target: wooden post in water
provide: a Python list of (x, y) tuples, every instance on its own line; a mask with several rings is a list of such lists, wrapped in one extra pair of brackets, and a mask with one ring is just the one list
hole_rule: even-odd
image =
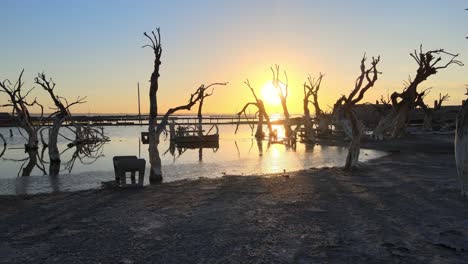
[(137, 83), (138, 95), (138, 118), (140, 126), (142, 124), (141, 119), (140, 101), (140, 95), (139, 82)]

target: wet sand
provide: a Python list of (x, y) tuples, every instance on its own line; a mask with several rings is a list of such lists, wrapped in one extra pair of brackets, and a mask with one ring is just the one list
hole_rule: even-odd
[(358, 170), (346, 172), (339, 168), (309, 169), (264, 177), (228, 176), (222, 178), (175, 182), (138, 189), (115, 190), (111, 189), (19, 197), (11, 196), (0, 197), (0, 263), (468, 263), (468, 200), (460, 197), (454, 161), (452, 136), (425, 135), (383, 143), (363, 142), (362, 147), (389, 151), (390, 155), (361, 165)]

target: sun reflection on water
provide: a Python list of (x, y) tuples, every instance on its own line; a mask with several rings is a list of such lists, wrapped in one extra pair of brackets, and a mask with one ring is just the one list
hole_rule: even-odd
[[(296, 150), (281, 144), (269, 144), (267, 140), (257, 141), (252, 137), (249, 126), (243, 126), (238, 133), (234, 134), (235, 126), (220, 126), (220, 136), (219, 149), (203, 149), (202, 163), (200, 161), (200, 149), (187, 149), (182, 155), (174, 157), (166, 151), (169, 147), (169, 141), (162, 141), (159, 146), (163, 168), (164, 181), (171, 181), (204, 177), (212, 178), (224, 175), (246, 175), (280, 173), (285, 170), (289, 172), (313, 167), (334, 166), (343, 166), (347, 152), (347, 148), (340, 147), (308, 146), (298, 142)], [(91, 164), (76, 163), (69, 176), (65, 170), (61, 172), (60, 182), (55, 183), (56, 187), (52, 188), (47, 176), (42, 177), (43, 173), (37, 170), (32, 172), (31, 176), (40, 176), (17, 181), (15, 179), (22, 163), (11, 160), (24, 158), (24, 152), (16, 149), (21, 144), (14, 141), (17, 135), (8, 142), (11, 147), (6, 154), (6, 159), (0, 160), (3, 173), (0, 174), (0, 193), (5, 194), (49, 192), (56, 190), (80, 190), (100, 187), (100, 181), (112, 180), (114, 176), (112, 161), (112, 156), (123, 155), (133, 155), (140, 156), (148, 161), (148, 145), (139, 145), (140, 132), (146, 128), (132, 126), (134, 127), (106, 127), (106, 133), (113, 140), (104, 146), (104, 155)], [(385, 153), (367, 150), (361, 150), (360, 161), (383, 156)], [(273, 128), (277, 130), (279, 135), (284, 135), (284, 126), (274, 124)], [(64, 141), (59, 141), (59, 148), (63, 149), (67, 147)], [(70, 154), (66, 152), (63, 156), (64, 161), (68, 159)], [(147, 166), (146, 179), (149, 171)]]

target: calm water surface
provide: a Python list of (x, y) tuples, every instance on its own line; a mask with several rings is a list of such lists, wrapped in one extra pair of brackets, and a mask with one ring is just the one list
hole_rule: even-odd
[[(170, 152), (168, 139), (160, 143), (159, 148), (163, 165), (163, 176), (165, 182), (203, 177), (212, 178), (228, 175), (245, 175), (274, 173), (299, 170), (314, 167), (337, 166), (343, 166), (346, 159), (347, 149), (342, 147), (322, 146), (318, 145), (307, 147), (299, 142), (295, 150), (280, 144), (273, 144), (269, 146), (267, 141), (258, 143), (252, 136), (248, 126), (241, 126), (237, 134), (234, 134), (235, 126), (223, 125), (219, 128), (220, 137), (219, 148), (191, 149), (176, 149), (173, 156)], [(140, 132), (146, 131), (148, 127), (130, 126), (126, 127), (105, 127), (104, 131), (111, 141), (105, 144), (87, 157), (83, 152), (77, 152), (75, 147), (67, 150), (67, 140), (63, 139), (59, 140), (59, 149), (63, 151), (60, 176), (56, 177), (47, 176), (43, 173), (49, 171), (47, 149), (44, 154), (44, 167), (38, 162), (28, 177), (21, 176), (24, 168), (31, 164), (28, 154), (24, 152), (23, 145), (25, 141), (16, 128), (13, 129), (14, 135), (9, 137), (9, 128), (0, 128), (0, 132), (7, 140), (8, 148), (0, 161), (0, 194), (26, 194), (62, 191), (71, 191), (97, 188), (101, 186), (101, 182), (113, 180), (114, 176), (112, 160), (112, 156), (127, 155), (134, 155), (147, 160), (146, 181), (149, 175), (148, 152), (148, 146), (140, 143)], [(384, 152), (361, 149), (360, 161), (364, 162), (368, 160), (384, 156)], [(62, 129), (61, 133), (66, 136), (72, 136), (68, 129)], [(41, 149), (37, 155), (41, 156)], [(277, 129), (282, 130), (278, 125)]]

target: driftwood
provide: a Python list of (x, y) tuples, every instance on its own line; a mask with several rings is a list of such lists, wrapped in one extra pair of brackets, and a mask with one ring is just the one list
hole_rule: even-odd
[[(409, 55), (417, 62), (418, 66), (414, 80), (410, 77), (408, 81), (405, 85), (406, 87), (402, 93), (395, 92), (391, 95), (392, 109), (388, 114), (379, 121), (379, 123), (373, 132), (373, 137), (379, 140), (389, 137), (390, 138), (403, 137), (406, 132), (406, 124), (409, 112), (417, 106), (417, 101), (420, 96), (417, 90), (418, 86), (429, 77), (436, 74), (439, 70), (444, 69), (453, 64), (461, 66), (464, 64), (461, 61), (457, 60), (458, 54), (453, 54), (441, 49), (424, 52), (422, 50), (422, 46), (420, 46), (420, 50)], [(449, 57), (449, 61), (444, 64), (439, 64), (442, 60), (442, 55)]]
[(354, 106), (363, 99), (365, 93), (371, 88), (372, 88), (377, 80), (380, 73), (377, 69), (377, 66), (380, 61), (380, 56), (376, 58), (372, 57), (371, 67), (367, 69), (365, 64), (366, 58), (364, 54), (360, 66), (361, 72), (355, 83), (355, 86), (348, 96), (343, 95), (335, 104), (333, 110), (333, 116), (337, 115), (339, 120), (343, 122), (345, 127), (349, 127), (351, 141), (349, 147), (346, 163), (344, 168), (347, 170), (357, 167), (360, 150), (360, 141), (362, 133), (362, 124), (357, 117), (353, 109)]

